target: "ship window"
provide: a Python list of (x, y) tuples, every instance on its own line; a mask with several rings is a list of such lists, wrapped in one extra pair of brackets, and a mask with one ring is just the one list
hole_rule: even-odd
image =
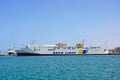
[(56, 49), (61, 49), (59, 47)]
[(75, 49), (75, 47), (72, 47), (72, 49)]
[(33, 50), (36, 51), (36, 49)]
[(71, 47), (69, 47), (67, 48), (71, 50)]
[(48, 51), (53, 51), (53, 49), (48, 49)]
[(63, 49), (66, 49), (66, 47), (63, 47)]

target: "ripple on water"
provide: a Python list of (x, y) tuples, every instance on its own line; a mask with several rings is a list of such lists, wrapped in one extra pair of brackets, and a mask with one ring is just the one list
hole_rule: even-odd
[(29, 57), (20, 57), (12, 56), (14, 57), (8, 56), (0, 57), (0, 79), (3, 80), (119, 80), (120, 78), (120, 56), (118, 55), (91, 55), (87, 56), (41, 56), (35, 57), (37, 56)]

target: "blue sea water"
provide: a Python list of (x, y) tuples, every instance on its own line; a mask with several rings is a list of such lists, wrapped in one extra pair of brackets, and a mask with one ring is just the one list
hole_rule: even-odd
[(0, 59), (0, 80), (120, 80), (120, 55), (84, 55), (82, 56), (38, 56), (26, 57), (8, 56), (1, 56)]

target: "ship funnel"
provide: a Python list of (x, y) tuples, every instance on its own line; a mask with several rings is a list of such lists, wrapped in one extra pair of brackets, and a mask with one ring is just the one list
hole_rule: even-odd
[(79, 44), (81, 43), (77, 44), (76, 43), (76, 48), (83, 48), (83, 44)]

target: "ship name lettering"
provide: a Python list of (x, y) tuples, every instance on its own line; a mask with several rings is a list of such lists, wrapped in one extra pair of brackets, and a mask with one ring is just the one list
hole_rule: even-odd
[(53, 54), (76, 54), (76, 52), (53, 52)]

